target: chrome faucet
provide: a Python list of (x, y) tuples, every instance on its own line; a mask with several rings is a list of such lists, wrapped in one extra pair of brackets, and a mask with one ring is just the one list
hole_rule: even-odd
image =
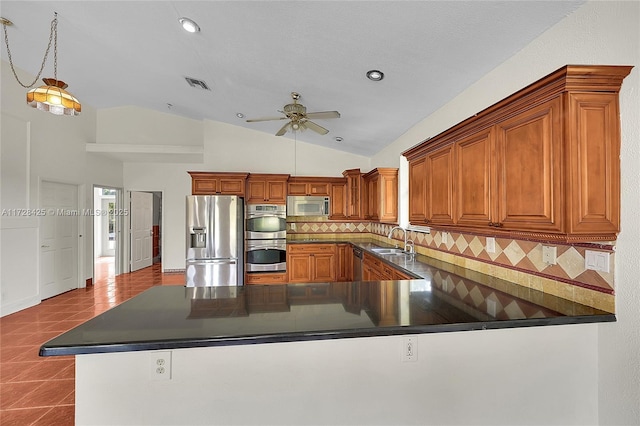
[(394, 226), (390, 231), (387, 238), (391, 239), (392, 237), (393, 231), (397, 229), (402, 230), (404, 235), (404, 241), (403, 250), (408, 253), (413, 254), (415, 251), (414, 245), (414, 241), (412, 240), (407, 240), (407, 229), (400, 226)]

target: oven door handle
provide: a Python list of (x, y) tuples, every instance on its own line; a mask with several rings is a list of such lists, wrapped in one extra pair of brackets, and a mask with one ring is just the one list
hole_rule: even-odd
[(286, 219), (286, 214), (282, 214), (264, 213), (248, 213), (247, 216), (248, 219), (266, 217), (275, 217), (281, 219)]
[(249, 247), (248, 246), (247, 251), (266, 250), (272, 250), (285, 251), (286, 249), (285, 247), (271, 246), (262, 246), (258, 247)]

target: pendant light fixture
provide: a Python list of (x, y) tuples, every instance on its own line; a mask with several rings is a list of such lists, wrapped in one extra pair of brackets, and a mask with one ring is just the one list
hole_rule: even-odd
[(68, 85), (62, 81), (57, 79), (57, 13), (54, 13), (54, 18), (51, 23), (51, 29), (49, 41), (39, 72), (32, 83), (28, 85), (21, 82), (17, 75), (13, 64), (11, 52), (9, 46), (7, 31), (7, 26), (11, 26), (12, 22), (4, 18), (0, 18), (3, 26), (5, 42), (7, 49), (8, 56), (12, 71), (16, 79), (21, 86), (27, 88), (34, 86), (41, 75), (47, 59), (51, 47), (52, 41), (54, 46), (54, 78), (43, 78), (45, 85), (30, 90), (27, 94), (27, 104), (37, 109), (49, 112), (56, 115), (68, 115), (75, 116), (80, 114), (81, 110), (81, 104), (74, 96), (65, 90)]

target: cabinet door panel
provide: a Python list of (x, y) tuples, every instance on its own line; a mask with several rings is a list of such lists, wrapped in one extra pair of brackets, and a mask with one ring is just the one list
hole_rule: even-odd
[(311, 260), (313, 264), (312, 271), (313, 272), (312, 279), (313, 282), (325, 281), (328, 282), (334, 282), (336, 277), (335, 266), (335, 254), (315, 254), (311, 256)]
[(289, 254), (287, 261), (287, 266), (289, 277), (289, 282), (311, 282), (311, 257), (307, 254)]
[(307, 185), (304, 183), (290, 183), (292, 182), (288, 183), (288, 195), (302, 195), (302, 196), (306, 195)]
[(257, 203), (259, 204), (264, 202), (266, 195), (265, 181), (261, 180), (252, 180), (250, 179), (247, 184), (247, 204)]
[(287, 186), (286, 181), (266, 181), (267, 189), (267, 202), (274, 204), (285, 204), (286, 200), (287, 192), (286, 194)]
[(416, 224), (421, 224), (426, 223), (426, 158), (420, 158), (420, 159), (409, 162), (409, 222)]
[(612, 232), (619, 232), (620, 178), (619, 145), (618, 94), (604, 93), (593, 94), (579, 93), (571, 93), (569, 97), (569, 113), (574, 127), (569, 127), (569, 156), (571, 173), (568, 177), (571, 197), (568, 204), (571, 209), (568, 214), (569, 222), (567, 231), (571, 233)]
[(194, 178), (192, 182), (192, 195), (209, 195), (216, 194), (218, 190), (218, 179)]
[(456, 183), (457, 203), (456, 209), (457, 217), (456, 222), (461, 225), (486, 227), (491, 220), (491, 171), (492, 133), (491, 129), (487, 129), (456, 142), (456, 165), (457, 179)]
[(499, 168), (497, 179), (499, 211), (496, 222), (507, 229), (558, 231), (562, 229), (561, 172), (562, 133), (559, 119), (562, 113), (560, 99), (558, 98), (538, 106), (511, 119), (498, 124), (497, 145), (497, 164)]
[(454, 223), (453, 217), (453, 151), (452, 146), (447, 146), (428, 155), (426, 164), (427, 174), (427, 209), (429, 222), (435, 224), (450, 224)]
[(347, 207), (346, 202), (346, 193), (347, 191), (346, 184), (331, 184), (330, 212), (329, 219), (346, 219), (346, 211)]
[(244, 193), (244, 189), (245, 181), (237, 179), (220, 179), (220, 194), (229, 195), (241, 194)]
[(327, 183), (312, 183), (308, 184), (308, 194), (314, 196), (329, 196), (329, 186), (331, 186)]
[(385, 222), (396, 222), (398, 218), (398, 188), (397, 173), (395, 178), (383, 175), (380, 176), (381, 186), (381, 209), (379, 217), (379, 220)]

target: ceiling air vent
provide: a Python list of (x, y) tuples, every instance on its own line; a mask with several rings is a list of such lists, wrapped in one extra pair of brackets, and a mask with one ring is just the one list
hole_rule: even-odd
[(204, 81), (189, 77), (185, 77), (185, 79), (190, 86), (193, 87), (200, 88), (206, 90), (210, 90), (209, 86)]

